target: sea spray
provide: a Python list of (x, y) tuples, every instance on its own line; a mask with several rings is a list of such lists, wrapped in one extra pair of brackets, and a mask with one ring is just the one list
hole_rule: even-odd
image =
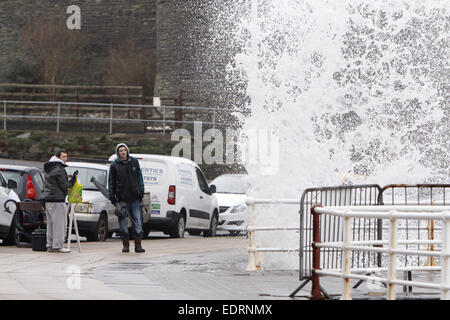
[[(212, 25), (223, 40), (222, 50), (230, 49), (235, 55), (227, 68), (226, 87), (246, 102), (235, 106), (240, 111), (247, 111), (247, 116), (240, 116), (243, 132), (276, 130), (279, 143), (278, 171), (268, 174), (261, 171), (261, 163), (245, 163), (252, 187), (249, 195), (256, 198), (299, 198), (304, 188), (357, 183), (404, 183), (449, 182), (450, 168), (450, 110), (448, 98), (448, 34), (449, 26), (448, 3), (444, 1), (362, 1), (238, 0), (231, 2)], [(259, 206), (253, 219), (256, 226), (279, 225), (299, 225), (298, 206)], [(294, 232), (258, 232), (256, 238), (258, 247), (298, 247), (298, 235)], [(293, 255), (266, 253), (263, 260), (263, 267), (267, 269), (298, 269), (298, 258)], [(242, 134), (241, 149), (249, 148), (248, 141)]]

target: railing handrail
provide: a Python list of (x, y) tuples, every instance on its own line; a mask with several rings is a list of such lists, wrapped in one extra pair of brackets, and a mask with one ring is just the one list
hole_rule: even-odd
[(247, 197), (245, 201), (245, 203), (248, 205), (259, 204), (300, 204), (300, 200), (298, 199), (268, 199), (270, 198), (262, 199), (258, 199), (250, 197)]
[(46, 105), (44, 104), (53, 105), (67, 105), (90, 106), (95, 106), (110, 107), (111, 105), (117, 107), (124, 107), (147, 108), (175, 109), (200, 110), (218, 111), (225, 112), (234, 112), (241, 113), (242, 111), (234, 109), (213, 107), (185, 106), (164, 106), (166, 105), (156, 106), (148, 104), (134, 104), (112, 103), (101, 103), (79, 102), (71, 102), (39, 101), (31, 101), (9, 100), (0, 100), (1, 102), (9, 104), (28, 104), (30, 105), (35, 104)]
[[(429, 220), (431, 219), (440, 219), (442, 215), (434, 215), (429, 213), (441, 212), (443, 211), (446, 217), (450, 211), (450, 205), (434, 206), (426, 206), (416, 205), (402, 206), (398, 205), (394, 206), (334, 206), (318, 207), (314, 210), (318, 213), (346, 217), (359, 217), (357, 216), (375, 218), (400, 218), (404, 216), (406, 220), (411, 216), (417, 216), (417, 219)], [(426, 216), (419, 214), (422, 212), (427, 212)], [(411, 214), (404, 214), (409, 213)]]
[(0, 87), (24, 88), (37, 88), (48, 89), (57, 88), (62, 89), (90, 89), (94, 90), (101, 89), (120, 89), (131, 90), (129, 89), (136, 90), (143, 90), (143, 86), (101, 86), (95, 85), (91, 86), (81, 85), (60, 85), (38, 84), (29, 84), (7, 83), (0, 83)]
[[(0, 100), (3, 105), (0, 116), (3, 120), (3, 130), (7, 130), (7, 119), (44, 119), (57, 120), (56, 131), (59, 132), (60, 124), (60, 120), (81, 120), (100, 121), (109, 122), (109, 133), (111, 134), (113, 130), (113, 122), (137, 122), (145, 124), (150, 123), (161, 123), (164, 136), (166, 132), (166, 125), (170, 123), (175, 125), (180, 124), (193, 124), (200, 122), (205, 125), (212, 125), (214, 130), (217, 126), (226, 126), (230, 127), (237, 126), (237, 123), (225, 122), (220, 122), (216, 121), (216, 113), (227, 113), (241, 112), (240, 110), (228, 109), (224, 109), (216, 107), (182, 106), (156, 106), (148, 104), (132, 104), (108, 103), (73, 102), (51, 101), (29, 101), (7, 100)], [(43, 114), (35, 115), (25, 115), (7, 114), (7, 106), (17, 104), (35, 106), (53, 106), (57, 108), (57, 115), (47, 115)], [(158, 112), (163, 119), (146, 119), (143, 117), (137, 119), (123, 118), (117, 118), (113, 117), (113, 112), (114, 108), (118, 109), (123, 108), (138, 108), (142, 113), (146, 109), (150, 109), (163, 110)], [(109, 116), (98, 116), (94, 117), (78, 116), (79, 109), (76, 110), (76, 116), (61, 115), (61, 110), (64, 106), (91, 107), (103, 107), (109, 109)], [(194, 111), (198, 110), (207, 115), (212, 117), (211, 121), (193, 120), (183, 120), (183, 117), (177, 117), (177, 111), (178, 109)], [(167, 118), (166, 110), (175, 110), (175, 116), (174, 120)]]

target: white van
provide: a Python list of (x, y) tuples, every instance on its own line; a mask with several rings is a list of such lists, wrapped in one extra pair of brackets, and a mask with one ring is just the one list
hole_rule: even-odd
[[(145, 192), (150, 192), (151, 206), (149, 223), (144, 225), (144, 229), (164, 232), (175, 238), (184, 237), (185, 230), (194, 235), (199, 235), (203, 232), (203, 236), (215, 236), (217, 227), (219, 211), (216, 197), (210, 189), (203, 173), (196, 163), (188, 159), (178, 157), (144, 154), (130, 154), (138, 159), (143, 176)], [(108, 161), (113, 161), (117, 158), (115, 154), (110, 157)]]

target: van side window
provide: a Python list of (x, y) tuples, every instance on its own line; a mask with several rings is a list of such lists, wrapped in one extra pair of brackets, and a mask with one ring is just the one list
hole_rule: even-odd
[(209, 187), (203, 174), (198, 168), (196, 168), (196, 172), (200, 189), (205, 193), (209, 194)]

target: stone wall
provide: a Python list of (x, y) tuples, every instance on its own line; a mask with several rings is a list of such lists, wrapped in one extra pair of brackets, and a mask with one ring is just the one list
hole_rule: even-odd
[(230, 45), (225, 33), (217, 33), (216, 25), (221, 23), (221, 15), (226, 14), (226, 8), (234, 2), (234, 0), (157, 0), (157, 77), (155, 87), (155, 96), (176, 96), (183, 92), (184, 104), (192, 104), (212, 106), (230, 107), (230, 102), (235, 105), (235, 97), (230, 97), (225, 78), (226, 66), (234, 58), (235, 48), (226, 47)]
[[(219, 47), (225, 42), (217, 42), (212, 26), (231, 0), (116, 0), (112, 1), (100, 0), (0, 0), (0, 82), (5, 82), (7, 74), (15, 69), (14, 62), (19, 60), (23, 52), (19, 38), (19, 31), (28, 21), (41, 16), (57, 18), (64, 26), (69, 15), (66, 12), (68, 5), (78, 5), (81, 9), (81, 32), (89, 36), (89, 50), (87, 54), (90, 64), (86, 67), (87, 73), (97, 74), (81, 84), (101, 84), (102, 62), (110, 47), (120, 43), (124, 39), (132, 35), (141, 47), (155, 49), (156, 65), (156, 79), (154, 96), (165, 98), (165, 103), (170, 104), (183, 91), (184, 104), (207, 105), (219, 105), (231, 99), (223, 97), (225, 66), (233, 52), (227, 48)], [(221, 102), (216, 98), (221, 97)]]
[(180, 95), (180, 91), (184, 91), (184, 98), (194, 90), (193, 84), (198, 76), (191, 72), (195, 67), (195, 58), (199, 43), (196, 38), (205, 36), (206, 29), (195, 29), (202, 17), (193, 9), (199, 0), (157, 0), (157, 79), (155, 87), (155, 95), (163, 97), (171, 97)]
[[(100, 60), (106, 56), (109, 48), (119, 44), (130, 35), (136, 39), (140, 47), (150, 49), (156, 49), (156, 0), (116, 0), (112, 1), (100, 0), (19, 0), (11, 1), (0, 0), (0, 82), (4, 82), (8, 73), (22, 54), (22, 49), (19, 37), (20, 29), (32, 19), (40, 17), (49, 17), (55, 19), (64, 26), (69, 16), (66, 12), (69, 5), (78, 5), (81, 10), (81, 31), (88, 36), (88, 54), (91, 61)], [(92, 72), (100, 72), (93, 63)]]

